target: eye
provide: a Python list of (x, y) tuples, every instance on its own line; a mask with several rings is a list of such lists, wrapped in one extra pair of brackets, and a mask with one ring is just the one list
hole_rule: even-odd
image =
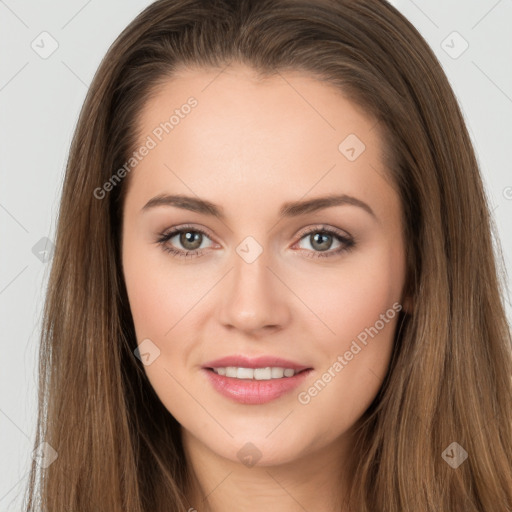
[[(161, 234), (157, 241), (161, 245), (163, 250), (172, 254), (173, 256), (187, 258), (193, 257), (204, 252), (200, 248), (205, 237), (209, 238), (206, 232), (197, 228), (189, 226), (183, 226), (169, 232)], [(174, 244), (179, 244), (185, 249), (177, 249)], [(171, 246), (169, 243), (174, 238), (178, 239)]]
[[(354, 240), (340, 231), (334, 228), (329, 228), (323, 225), (312, 228), (305, 232), (301, 233), (300, 241), (306, 239), (312, 249), (301, 249), (307, 257), (317, 258), (318, 257), (330, 257), (338, 255), (349, 250), (355, 246)], [(206, 238), (209, 239), (209, 235), (201, 229), (190, 226), (181, 226), (170, 231), (162, 233), (156, 242), (161, 245), (163, 250), (179, 258), (190, 258), (201, 255), (205, 252), (205, 248), (201, 246)], [(334, 250), (330, 250), (334, 241), (338, 242), (339, 247)], [(175, 247), (179, 244), (183, 249)], [(171, 244), (173, 238), (177, 239)]]
[[(356, 245), (353, 239), (340, 231), (336, 229), (323, 226), (311, 228), (306, 232), (303, 232), (300, 240), (305, 239), (313, 250), (306, 250), (305, 256), (315, 258), (322, 258), (335, 256), (351, 249)], [(339, 247), (334, 250), (330, 250), (334, 240), (339, 243)]]

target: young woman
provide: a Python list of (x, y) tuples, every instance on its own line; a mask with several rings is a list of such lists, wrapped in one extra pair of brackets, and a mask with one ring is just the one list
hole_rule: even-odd
[(42, 337), (39, 426), (26, 511), (120, 512), (261, 510), (339, 512), (465, 511), (484, 512), (512, 510), (511, 342), (494, 255), (490, 216), (474, 152), (458, 103), (433, 52), (412, 25), (384, 0), (159, 0), (142, 12), (113, 43), (91, 84), (72, 143), (63, 192)]

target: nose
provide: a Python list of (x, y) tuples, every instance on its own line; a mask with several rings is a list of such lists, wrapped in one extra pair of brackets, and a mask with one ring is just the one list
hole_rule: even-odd
[(249, 262), (235, 253), (233, 259), (233, 268), (223, 281), (219, 314), (220, 322), (229, 329), (236, 329), (250, 335), (257, 336), (271, 330), (281, 330), (289, 323), (291, 316), (288, 301), (292, 295), (274, 268), (269, 254), (264, 250), (254, 261)]

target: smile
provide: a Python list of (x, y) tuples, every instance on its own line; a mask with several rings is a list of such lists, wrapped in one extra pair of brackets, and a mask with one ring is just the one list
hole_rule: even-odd
[[(312, 370), (311, 368), (302, 370), (295, 370), (278, 367), (253, 368), (235, 367), (220, 367), (218, 368), (206, 368), (202, 369), (212, 387), (221, 395), (237, 403), (248, 405), (261, 405), (287, 395), (302, 383)], [(285, 376), (285, 372), (293, 372), (292, 376)], [(236, 371), (236, 376), (228, 376), (228, 372), (233, 375)], [(220, 374), (225, 370), (225, 375)]]
[(300, 371), (289, 368), (275, 367), (249, 368), (229, 366), (227, 367), (212, 368), (213, 371), (219, 375), (239, 379), (245, 379), (266, 380), (286, 378), (292, 377)]

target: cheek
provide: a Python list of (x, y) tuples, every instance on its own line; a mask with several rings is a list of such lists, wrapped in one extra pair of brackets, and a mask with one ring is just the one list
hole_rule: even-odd
[(179, 421), (183, 420), (180, 414), (191, 406), (187, 402), (188, 396), (179, 384), (185, 382), (184, 371), (187, 354), (191, 351), (192, 337), (184, 335), (183, 330), (190, 318), (185, 316), (191, 306), (193, 298), (199, 292), (190, 287), (182, 289), (187, 283), (183, 281), (183, 276), (174, 268), (170, 271), (170, 265), (165, 265), (165, 260), (151, 244), (145, 247), (140, 243), (132, 243), (128, 236), (123, 248), (123, 268), (128, 297), (136, 334), (137, 345), (149, 338), (154, 345), (150, 345), (152, 353), (150, 364), (144, 365), (144, 370), (152, 387), (164, 405)]
[(172, 256), (168, 255), (161, 249), (153, 244), (137, 242), (128, 236), (123, 248), (123, 267), (126, 286), (138, 342), (145, 338), (153, 338), (162, 342), (172, 337), (174, 327), (200, 297), (204, 290), (199, 281), (190, 278), (194, 276), (189, 272), (180, 272), (179, 266), (169, 264)]
[(194, 320), (198, 310), (197, 306), (205, 292), (205, 281), (196, 273), (189, 271), (180, 271), (180, 266), (169, 261), (172, 257), (154, 244), (143, 242), (128, 233), (123, 246), (123, 268), (129, 303), (135, 329), (137, 344), (147, 339), (151, 340), (159, 351), (158, 357), (149, 365), (143, 366), (158, 395), (163, 390), (172, 403), (172, 391), (175, 387), (173, 377), (181, 378), (194, 346)]
[(125, 280), (138, 343), (144, 338), (157, 339), (162, 337), (172, 325), (171, 311), (174, 311), (172, 301), (173, 293), (163, 293), (166, 287), (165, 282), (154, 267), (144, 263), (144, 259), (138, 259), (136, 254), (132, 253), (125, 256)]
[[(308, 298), (307, 302), (316, 315), (326, 325), (321, 330), (326, 334), (319, 338), (324, 340), (324, 348), (331, 352), (333, 348), (342, 350), (347, 342), (356, 337), (367, 328), (374, 325), (395, 303), (400, 300), (403, 283), (404, 260), (396, 251), (380, 245), (373, 250), (351, 255), (341, 262), (338, 268), (333, 268), (327, 275), (324, 269), (309, 274), (308, 278), (301, 279), (302, 295)], [(395, 316), (395, 311), (391, 310), (390, 315)], [(312, 282), (317, 283), (313, 287)]]
[(315, 417), (337, 427), (331, 432), (338, 432), (350, 427), (365, 411), (378, 393), (389, 366), (399, 314), (402, 307), (400, 300), (403, 280), (404, 260), (399, 250), (380, 249), (349, 261), (325, 286), (314, 288), (309, 296), (312, 304), (316, 304), (320, 316), (333, 332), (317, 339), (321, 362), (315, 379), (304, 388), (298, 398), (304, 408), (303, 419)]

